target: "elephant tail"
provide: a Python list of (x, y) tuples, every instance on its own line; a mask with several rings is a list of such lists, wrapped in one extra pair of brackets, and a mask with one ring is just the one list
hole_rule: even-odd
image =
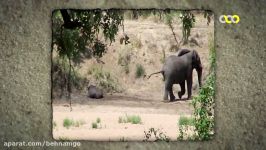
[(152, 75), (157, 74), (162, 73), (162, 74), (164, 78), (164, 71), (158, 71), (160, 72), (156, 72), (151, 74), (146, 78), (149, 79)]

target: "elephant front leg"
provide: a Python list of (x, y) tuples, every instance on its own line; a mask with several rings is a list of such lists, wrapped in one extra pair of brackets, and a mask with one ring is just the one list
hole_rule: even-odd
[(185, 81), (181, 83), (180, 84), (181, 91), (178, 92), (178, 95), (181, 100), (182, 96), (185, 94)]
[(192, 77), (191, 77), (187, 80), (187, 84), (188, 98), (186, 99), (190, 99), (192, 94), (192, 90), (191, 92), (192, 86)]

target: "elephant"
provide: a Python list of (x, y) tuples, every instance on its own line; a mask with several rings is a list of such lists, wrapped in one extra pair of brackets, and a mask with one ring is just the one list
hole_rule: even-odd
[(87, 87), (88, 91), (88, 97), (92, 98), (99, 99), (103, 98), (103, 91), (95, 86), (93, 85), (91, 85)]
[(179, 51), (175, 54), (178, 56), (181, 56), (185, 54), (190, 52), (192, 50), (184, 49), (180, 49), (182, 50), (177, 50)]
[(175, 96), (174, 96), (172, 88), (173, 88), (173, 84), (179, 84), (182, 90), (178, 92), (179, 99), (180, 97), (180, 100), (185, 93), (185, 80), (187, 83), (187, 87), (188, 95), (187, 99), (190, 99), (192, 94), (191, 88), (192, 88), (193, 77), (192, 72), (193, 74), (193, 69), (196, 69), (198, 76), (199, 87), (201, 87), (202, 79), (202, 71), (203, 69), (199, 55), (195, 50), (182, 49), (176, 54), (178, 55), (172, 55), (167, 58), (166, 59), (161, 71), (153, 73), (148, 76), (148, 80), (152, 75), (160, 73), (163, 75), (163, 80), (165, 81), (165, 85), (164, 100), (168, 100), (168, 93), (170, 97), (170, 101), (171, 101), (175, 100)]

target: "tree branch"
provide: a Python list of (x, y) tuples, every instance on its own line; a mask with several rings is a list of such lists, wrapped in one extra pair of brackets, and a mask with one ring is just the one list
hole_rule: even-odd
[(74, 29), (79, 27), (83, 27), (82, 26), (81, 22), (80, 22), (77, 20), (72, 21), (71, 18), (66, 9), (61, 9), (60, 11), (64, 21), (64, 24), (62, 26), (65, 28), (70, 29)]

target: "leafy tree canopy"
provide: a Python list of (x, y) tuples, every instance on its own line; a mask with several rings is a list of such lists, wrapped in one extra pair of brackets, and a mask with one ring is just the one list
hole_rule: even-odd
[(106, 51), (106, 45), (98, 37), (99, 33), (102, 33), (106, 41), (109, 40), (111, 43), (115, 41), (115, 36), (118, 32), (119, 28), (122, 24), (123, 20), (123, 12), (119, 10), (56, 10), (53, 14), (53, 45), (58, 53), (60, 57), (66, 57), (71, 60), (78, 61), (81, 57), (88, 56), (92, 56), (101, 57)]

